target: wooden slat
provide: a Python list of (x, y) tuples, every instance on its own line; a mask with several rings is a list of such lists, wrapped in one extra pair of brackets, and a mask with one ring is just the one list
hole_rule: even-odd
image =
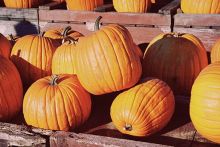
[(94, 11), (99, 12), (107, 12), (115, 10), (114, 9), (114, 8), (113, 4), (105, 4), (103, 5), (98, 7), (94, 9)]
[(203, 137), (197, 132), (196, 132), (193, 143), (192, 142), (192, 147), (219, 147), (219, 145), (212, 142), (208, 140)]
[(60, 2), (53, 1), (51, 2), (50, 2), (46, 4), (39, 6), (39, 9), (46, 10), (56, 9), (61, 8), (65, 8), (66, 3), (64, 2), (60, 3)]
[(165, 14), (169, 15), (167, 14), (174, 14), (178, 11), (177, 10), (180, 6), (180, 0), (173, 0), (172, 2), (163, 7), (159, 10), (159, 13)]
[(39, 17), (40, 21), (54, 21), (63, 22), (61, 21), (68, 22), (95, 22), (95, 21), (99, 15), (103, 17), (101, 21), (103, 23), (110, 23), (129, 24), (141, 24), (145, 25), (170, 26), (171, 22), (171, 19), (169, 15), (165, 15), (153, 13), (124, 13), (108, 12), (104, 13), (100, 12), (78, 11), (57, 10), (40, 10), (39, 13)]
[(179, 13), (181, 14), (176, 14), (174, 17), (175, 22), (174, 26), (200, 26), (204, 27), (215, 26), (220, 26), (220, 14), (187, 14)]

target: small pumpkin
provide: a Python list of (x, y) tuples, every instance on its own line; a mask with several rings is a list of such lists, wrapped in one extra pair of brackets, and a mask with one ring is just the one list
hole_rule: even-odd
[(75, 128), (79, 126), (85, 122), (88, 118), (90, 114), (91, 110), (91, 101), (90, 94), (86, 91), (84, 89), (79, 82), (75, 75), (56, 75), (51, 77), (50, 76), (40, 79), (31, 85), (31, 86), (26, 93), (24, 97), (23, 108), (23, 112), (26, 123), (29, 125), (40, 128), (54, 130), (60, 130), (67, 131)]
[(86, 90), (95, 95), (99, 95), (113, 92), (122, 90), (131, 87), (137, 83), (140, 78), (142, 71), (140, 59), (140, 52), (136, 50), (139, 49), (137, 45), (135, 45), (131, 36), (128, 30), (124, 27), (120, 25), (114, 24), (108, 25), (104, 27), (99, 30), (99, 21), (101, 17), (99, 17), (96, 22), (95, 28), (95, 32), (88, 36), (82, 37), (79, 39), (78, 48), (75, 53), (76, 53), (76, 69), (77, 75), (81, 83)]
[(198, 132), (204, 137), (212, 141), (220, 144), (220, 117), (219, 119), (220, 113), (220, 63), (215, 63), (211, 64), (208, 66), (203, 70), (201, 72), (195, 81), (192, 88), (190, 104), (190, 116), (193, 124)]
[(129, 12), (142, 13), (147, 12), (150, 8), (152, 3), (155, 3), (155, 0), (113, 0), (113, 5), (116, 11), (119, 12)]
[(44, 3), (46, 1), (44, 0), (4, 0), (4, 3), (6, 7), (13, 8), (27, 8), (38, 7), (39, 5)]
[(18, 114), (21, 109), (22, 105), (23, 97), (23, 91), (22, 84), (19, 73), (14, 65), (11, 61), (7, 59), (2, 56), (0, 56), (0, 66), (1, 64), (0, 73), (0, 106), (1, 104), (0, 111), (0, 121), (8, 121), (12, 119), (16, 114)]
[(219, 14), (220, 12), (220, 1), (218, 0), (181, 0), (181, 8), (184, 13), (193, 14)]
[(70, 10), (83, 10), (92, 11), (97, 7), (103, 5), (104, 1), (102, 0), (66, 0), (67, 5), (67, 9)]
[(73, 29), (69, 26), (68, 26), (64, 28), (52, 29), (50, 29), (46, 31), (45, 32), (43, 36), (45, 37), (49, 37), (50, 38), (59, 40), (61, 43), (63, 39), (67, 37), (70, 38), (74, 38), (72, 39), (77, 40), (78, 38), (83, 36), (84, 35), (79, 32), (72, 30)]
[(131, 135), (136, 136), (148, 136), (153, 134), (165, 127), (170, 120), (174, 112), (175, 106), (175, 100), (172, 91), (168, 85), (164, 82), (158, 79), (149, 79), (144, 82), (118, 95), (113, 102), (111, 106), (111, 112), (110, 112), (112, 120), (117, 129), (122, 133)]
[(12, 46), (9, 40), (4, 36), (0, 33), (0, 55), (4, 56), (5, 58), (9, 58)]
[(58, 47), (59, 43), (52, 39), (38, 35), (28, 35), (23, 37), (22, 37), (17, 41), (12, 49), (11, 54), (11, 59), (16, 66), (21, 76), (22, 82), (25, 87), (29, 87), (32, 83), (41, 78), (52, 74), (52, 58), (56, 48)]
[(208, 65), (208, 61), (206, 51), (203, 45), (200, 40), (196, 37), (190, 34), (170, 33), (162, 34), (156, 37), (151, 41), (146, 50), (144, 54), (143, 61), (143, 77), (155, 77), (160, 79), (164, 81), (171, 87), (175, 94), (189, 96), (191, 91), (192, 86), (196, 78), (202, 69)]
[(62, 45), (57, 48), (53, 56), (52, 63), (52, 73), (55, 74), (76, 74), (75, 63), (75, 51), (77, 48), (76, 43), (77, 45), (77, 41), (71, 38), (67, 38), (63, 40), (66, 40)]
[(219, 41), (218, 39), (212, 48), (211, 53), (211, 63), (218, 62), (220, 61), (220, 38)]

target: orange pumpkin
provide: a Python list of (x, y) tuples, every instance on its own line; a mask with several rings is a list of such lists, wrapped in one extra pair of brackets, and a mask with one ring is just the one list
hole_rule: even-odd
[(147, 12), (150, 8), (152, 3), (155, 3), (155, 0), (113, 0), (113, 4), (116, 11), (119, 12), (129, 12), (142, 13)]
[(88, 118), (90, 114), (91, 110), (91, 101), (90, 94), (83, 89), (75, 75), (60, 75), (58, 76), (46, 77), (39, 80), (32, 84), (26, 93), (24, 97), (23, 108), (23, 112), (25, 120), (28, 125), (45, 129), (58, 130), (62, 130), (67, 131), (77, 127), (84, 123)]
[(194, 36), (190, 34), (183, 34), (170, 33), (166, 34), (162, 34), (156, 37), (151, 41), (144, 54), (143, 63), (143, 77), (156, 77), (164, 81), (171, 87), (175, 94), (180, 95), (190, 95), (191, 89), (194, 81), (202, 69), (208, 65), (208, 61), (206, 51), (203, 45), (199, 39)]
[(0, 33), (0, 55), (4, 56), (5, 58), (9, 58), (12, 46), (9, 40)]
[(70, 10), (86, 10), (91, 11), (93, 10), (97, 7), (103, 5), (104, 1), (102, 0), (66, 0), (67, 5), (67, 9)]
[(53, 1), (61, 3), (65, 2), (65, 0), (53, 0)]
[(113, 92), (122, 90), (131, 87), (137, 83), (142, 73), (141, 63), (139, 57), (140, 55), (136, 49), (140, 49), (134, 43), (132, 38), (129, 32), (125, 27), (118, 25), (114, 24), (106, 26), (98, 30), (98, 18), (96, 22), (96, 27), (97, 31), (90, 35), (79, 39), (78, 48), (80, 48), (76, 50), (76, 67), (77, 75), (81, 83), (86, 90), (95, 95), (99, 95)]
[(111, 117), (114, 124), (119, 131), (125, 134), (136, 136), (148, 136), (157, 132), (166, 126), (170, 120), (174, 112), (175, 106), (175, 100), (172, 91), (168, 85), (164, 82), (158, 79), (150, 79), (141, 84), (138, 85), (118, 95), (111, 105)]
[(55, 29), (51, 29), (46, 31), (43, 36), (46, 37), (48, 37), (54, 39), (60, 40), (61, 43), (63, 39), (67, 37), (72, 38), (76, 40), (80, 37), (84, 36), (80, 33), (76, 31), (72, 30), (70, 26), (67, 26), (67, 27), (63, 29), (64, 28)]
[(0, 57), (0, 66), (1, 64), (0, 73), (0, 117), (0, 121), (7, 121), (11, 119), (21, 110), (23, 98), (23, 91), (22, 84), (19, 73), (13, 63), (9, 60), (1, 56)]
[(220, 144), (220, 117), (219, 119), (220, 113), (220, 63), (216, 62), (206, 67), (199, 75), (195, 81), (192, 88), (190, 106), (190, 116), (193, 123), (197, 131), (204, 137), (212, 141)]
[(52, 61), (52, 73), (55, 74), (76, 74), (75, 63), (75, 50), (77, 49), (76, 44), (77, 42), (74, 40), (70, 38), (69, 37), (68, 41), (64, 42), (61, 46), (57, 48), (54, 54)]
[(211, 53), (211, 63), (218, 62), (220, 61), (220, 38), (219, 41), (218, 39), (212, 48)]
[(219, 14), (220, 12), (220, 1), (218, 0), (181, 0), (181, 8), (184, 13), (193, 14)]
[(43, 4), (45, 0), (4, 0), (5, 6), (11, 8), (28, 8), (37, 7), (41, 4)]
[(52, 74), (52, 58), (56, 48), (58, 47), (59, 43), (54, 40), (49, 38), (36, 35), (28, 35), (21, 38), (17, 41), (12, 49), (11, 54), (11, 60), (13, 61), (17, 68), (21, 76), (22, 81), (25, 87), (29, 87), (32, 83), (41, 78)]

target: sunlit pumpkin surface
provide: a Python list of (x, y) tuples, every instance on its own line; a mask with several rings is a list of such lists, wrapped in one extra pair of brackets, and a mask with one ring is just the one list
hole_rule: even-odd
[(5, 6), (11, 8), (27, 8), (38, 7), (39, 5), (44, 3), (46, 1), (44, 0), (4, 0)]
[(70, 10), (86, 10), (91, 11), (93, 10), (97, 7), (103, 5), (104, 1), (102, 0), (66, 0), (67, 5), (67, 9)]

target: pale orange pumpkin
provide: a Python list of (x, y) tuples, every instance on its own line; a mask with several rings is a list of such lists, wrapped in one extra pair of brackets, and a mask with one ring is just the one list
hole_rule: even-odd
[(75, 75), (56, 75), (58, 76), (47, 77), (40, 79), (31, 85), (31, 86), (26, 93), (24, 97), (23, 108), (23, 112), (25, 120), (28, 125), (45, 129), (56, 130), (62, 130), (67, 131), (78, 127), (85, 122), (88, 118), (90, 114), (91, 110), (91, 101), (90, 94), (86, 91), (84, 89), (79, 82)]
[(23, 91), (22, 84), (19, 73), (13, 63), (9, 60), (1, 56), (0, 57), (0, 121), (8, 121), (12, 119), (17, 114), (18, 114), (21, 109), (22, 105), (23, 97)]
[(66, 0), (67, 5), (67, 9), (70, 10), (84, 10), (91, 11), (95, 9), (97, 7), (103, 5), (104, 1), (102, 0)]
[(218, 39), (212, 48), (211, 53), (211, 63), (218, 62), (220, 61), (220, 38), (219, 41)]
[(5, 58), (9, 58), (12, 46), (9, 40), (4, 36), (0, 33), (0, 55), (4, 56)]
[(168, 85), (164, 82), (158, 79), (150, 79), (128, 90), (123, 92), (116, 97), (111, 106), (111, 117), (114, 124), (119, 131), (125, 134), (136, 136), (148, 136), (153, 134), (159, 131), (167, 125), (171, 118), (174, 112), (175, 106), (175, 100), (172, 91)]
[(44, 3), (46, 1), (44, 0), (4, 0), (4, 3), (6, 7), (13, 8), (27, 8), (38, 7), (39, 5)]

